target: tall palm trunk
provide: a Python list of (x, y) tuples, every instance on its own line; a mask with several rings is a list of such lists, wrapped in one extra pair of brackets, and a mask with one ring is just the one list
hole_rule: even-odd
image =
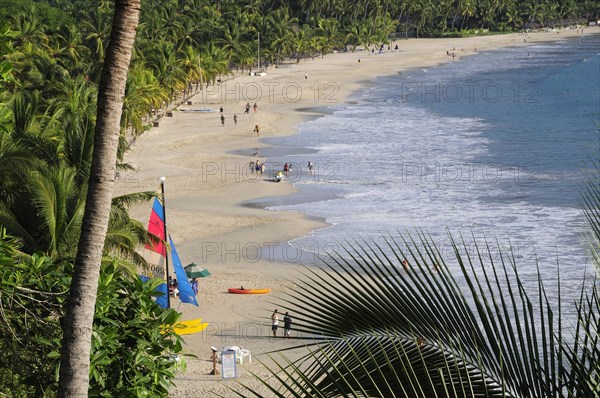
[(127, 76), (139, 18), (140, 0), (115, 0), (115, 8), (112, 31), (99, 87), (92, 165), (84, 215), (66, 314), (63, 323), (64, 332), (59, 381), (59, 397), (84, 397), (88, 395), (90, 356), (92, 328), (96, 299), (100, 266), (108, 223), (115, 176), (115, 168), (122, 110)]

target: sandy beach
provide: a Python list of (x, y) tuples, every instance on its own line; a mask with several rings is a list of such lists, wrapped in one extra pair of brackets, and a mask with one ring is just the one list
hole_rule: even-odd
[[(122, 173), (116, 187), (116, 194), (158, 189), (160, 176), (165, 176), (167, 224), (184, 265), (193, 261), (206, 267), (213, 275), (199, 280), (199, 308), (174, 301), (174, 307), (184, 313), (184, 319), (201, 318), (210, 324), (204, 332), (185, 337), (185, 352), (197, 356), (187, 359), (187, 371), (178, 375), (170, 396), (234, 395), (226, 387), (235, 385), (235, 381), (222, 381), (220, 377), (207, 375), (212, 368), (210, 347), (241, 346), (252, 351), (253, 363), (238, 366), (239, 379), (260, 391), (261, 387), (249, 372), (267, 375), (257, 360), (269, 361), (266, 352), (299, 344), (297, 340), (272, 339), (270, 328), (270, 316), (282, 297), (305, 266), (294, 263), (294, 253), (287, 252), (285, 242), (327, 225), (324, 221), (293, 212), (271, 211), (246, 204), (258, 199), (289, 195), (295, 192), (294, 185), (287, 181), (276, 183), (272, 181), (273, 172), (282, 169), (281, 159), (274, 156), (265, 157), (264, 153), (278, 153), (267, 148), (261, 138), (294, 134), (299, 124), (329, 106), (346, 104), (353, 93), (378, 76), (392, 75), (413, 68), (424, 68), (447, 62), (461, 62), (462, 57), (501, 47), (531, 45), (546, 41), (561, 40), (580, 35), (574, 29), (555, 32), (498, 35), (458, 39), (422, 39), (400, 40), (391, 45), (392, 51), (372, 54), (364, 51), (330, 54), (322, 58), (303, 60), (269, 68), (265, 76), (251, 76), (238, 72), (195, 96), (190, 104), (180, 106), (171, 117), (162, 117), (159, 126), (139, 137), (125, 160), (137, 169), (130, 173)], [(242, 286), (249, 288), (272, 288), (269, 295), (236, 295), (227, 293), (227, 288)], [(145, 224), (149, 218), (151, 204), (132, 208), (131, 215)], [(266, 160), (266, 171), (262, 176), (250, 170), (249, 162)], [(257, 104), (257, 110), (245, 113), (246, 103)], [(585, 34), (598, 33), (598, 27), (586, 27)], [(222, 124), (220, 111), (221, 106), (226, 121)], [(253, 130), (258, 124), (260, 136)], [(305, 163), (301, 173), (307, 173)], [(456, 54), (454, 60), (447, 52)], [(203, 111), (206, 105), (212, 112)], [(399, 51), (392, 50), (397, 43)]]

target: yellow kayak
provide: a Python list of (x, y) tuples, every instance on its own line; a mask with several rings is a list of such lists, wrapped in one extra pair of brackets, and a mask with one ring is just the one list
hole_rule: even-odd
[(208, 323), (203, 323), (201, 318), (196, 319), (180, 321), (172, 326), (176, 334), (181, 335), (187, 335), (203, 331), (208, 325)]

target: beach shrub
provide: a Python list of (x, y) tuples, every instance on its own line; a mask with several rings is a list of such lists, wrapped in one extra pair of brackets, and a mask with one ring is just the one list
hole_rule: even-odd
[(0, 350), (0, 395), (5, 394), (16, 397), (31, 396), (52, 396), (57, 387), (55, 377), (58, 359), (54, 353), (59, 351), (62, 334), (59, 322), (62, 315), (62, 307), (70, 281), (69, 272), (65, 268), (69, 264), (55, 264), (46, 256), (34, 255), (27, 259), (18, 260), (20, 244), (17, 240), (9, 236), (1, 228), (0, 233)]
[(133, 279), (123, 278), (118, 266), (114, 265), (104, 267), (99, 282), (92, 340), (92, 349), (90, 373), (90, 389), (89, 396), (102, 396), (127, 397), (142, 396), (155, 397), (166, 396), (176, 371), (184, 362), (178, 355), (182, 349), (182, 339), (174, 333), (173, 329), (165, 326), (175, 324), (181, 315), (172, 309), (164, 310), (149, 298), (156, 294), (155, 289), (162, 281), (154, 280), (143, 282), (137, 278)]
[[(166, 311), (157, 306), (151, 298), (159, 281), (142, 282), (138, 279), (125, 277), (122, 268), (113, 263), (103, 266), (100, 277), (93, 333), (89, 396), (166, 396), (175, 372), (184, 363), (176, 355), (182, 351), (181, 338), (175, 334), (171, 328), (162, 326), (175, 323), (180, 314), (171, 309)], [(36, 254), (27, 257), (19, 251), (20, 243), (0, 228), (0, 353), (0, 394), (16, 397), (29, 397), (56, 396), (57, 378), (62, 336), (60, 320), (64, 313), (64, 305), (71, 279), (72, 265), (67, 262), (54, 262), (48, 257)]]

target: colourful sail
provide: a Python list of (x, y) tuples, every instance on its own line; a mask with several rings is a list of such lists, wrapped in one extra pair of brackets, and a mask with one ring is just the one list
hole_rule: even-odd
[(148, 231), (159, 238), (160, 240), (149, 243), (144, 247), (149, 250), (150, 250), (159, 254), (164, 257), (166, 253), (164, 242), (166, 237), (165, 238), (164, 207), (159, 198), (155, 198), (149, 221), (148, 227)]
[(181, 301), (185, 303), (192, 304), (198, 306), (196, 295), (194, 293), (192, 288), (179, 257), (174, 244), (170, 236), (169, 237), (169, 243), (171, 247), (171, 256), (173, 265), (178, 283), (179, 295)]

